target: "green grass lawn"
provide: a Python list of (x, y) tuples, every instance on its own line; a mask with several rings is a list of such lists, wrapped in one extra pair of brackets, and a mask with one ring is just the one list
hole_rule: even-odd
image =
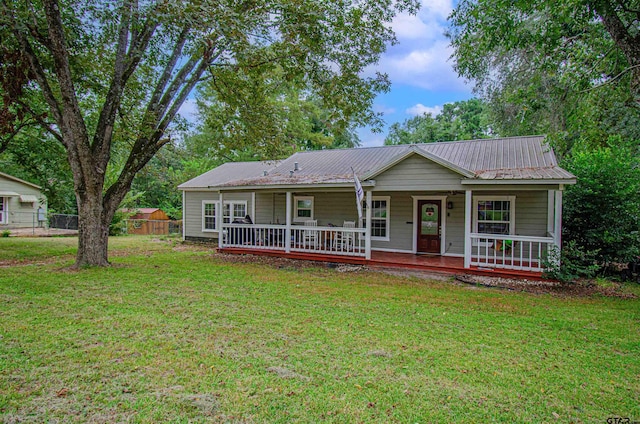
[(257, 264), (228, 263), (208, 250), (144, 237), (123, 237), (110, 240), (112, 268), (71, 271), (75, 239), (0, 239), (0, 416), (6, 422), (333, 422), (435, 423), (444, 422), (584, 422), (605, 423), (608, 417), (621, 416), (640, 421), (640, 301), (598, 297), (584, 298), (557, 297), (472, 287), (371, 272), (341, 273), (325, 268), (283, 269)]

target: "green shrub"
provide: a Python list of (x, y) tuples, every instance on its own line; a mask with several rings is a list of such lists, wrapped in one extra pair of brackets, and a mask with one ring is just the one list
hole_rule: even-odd
[(127, 219), (132, 214), (119, 210), (115, 213), (109, 228), (109, 236), (115, 236), (122, 235), (127, 233)]
[(3, 230), (1, 234), (2, 237), (9, 237), (11, 233), (11, 231), (9, 230)]
[(548, 257), (543, 262), (543, 267), (545, 268), (544, 277), (557, 280), (565, 283), (574, 282), (581, 278), (592, 278), (600, 268), (596, 260), (598, 252), (585, 250), (574, 241), (566, 242), (561, 252), (557, 247), (553, 247), (549, 252)]
[(604, 267), (617, 263), (627, 263), (640, 254), (640, 155), (637, 144), (624, 144), (620, 139), (610, 138), (609, 146), (587, 151), (578, 151), (563, 165), (577, 177), (577, 184), (567, 187), (564, 199), (563, 220), (563, 240), (572, 241), (585, 252), (597, 251), (596, 260)]

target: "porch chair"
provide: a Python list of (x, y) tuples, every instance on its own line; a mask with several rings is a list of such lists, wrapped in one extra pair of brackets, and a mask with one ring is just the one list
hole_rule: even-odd
[[(303, 234), (304, 242), (304, 248), (310, 247), (317, 248), (318, 244), (318, 240), (319, 236), (318, 231), (314, 230), (304, 230)], [(303, 222), (305, 227), (317, 227), (317, 220), (307, 220)]]
[[(355, 233), (351, 232), (341, 232), (340, 236), (337, 240), (337, 248), (342, 251), (349, 251), (353, 249), (355, 242)], [(343, 228), (352, 229), (357, 227), (355, 221), (343, 221)]]

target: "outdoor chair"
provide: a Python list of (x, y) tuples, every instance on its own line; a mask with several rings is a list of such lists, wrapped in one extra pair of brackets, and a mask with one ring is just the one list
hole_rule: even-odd
[[(352, 251), (355, 243), (355, 233), (351, 232), (346, 232), (342, 231), (338, 233), (335, 242), (336, 250), (343, 251)], [(342, 227), (346, 229), (352, 229), (357, 227), (355, 221), (344, 221)]]
[[(318, 245), (319, 233), (317, 230), (304, 230), (303, 234), (304, 242), (304, 248), (311, 247), (317, 249)], [(303, 222), (305, 227), (317, 227), (317, 220), (307, 220)]]

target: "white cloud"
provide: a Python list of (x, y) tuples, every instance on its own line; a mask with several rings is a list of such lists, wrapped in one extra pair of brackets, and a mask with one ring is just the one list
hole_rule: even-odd
[(426, 18), (430, 18), (445, 21), (453, 9), (453, 2), (450, 0), (422, 0), (422, 6), (419, 12), (419, 15)]
[(429, 1), (423, 0), (421, 10), (415, 16), (404, 13), (397, 15), (391, 25), (396, 34), (399, 43), (389, 47), (387, 51), (380, 59), (378, 64), (369, 68), (367, 74), (382, 72), (387, 74), (392, 82), (396, 84), (403, 84), (433, 91), (459, 91), (470, 92), (469, 88), (453, 69), (453, 62), (449, 59), (453, 52), (448, 39), (444, 35), (447, 24), (447, 18), (453, 9), (452, 0), (439, 0)]
[(431, 38), (434, 36), (434, 28), (429, 26), (422, 20), (418, 16), (405, 13), (403, 13), (396, 16), (392, 22), (391, 27), (399, 40), (401, 41)]
[(407, 52), (397, 52), (390, 51), (380, 59), (379, 63), (372, 71), (386, 72), (393, 83), (400, 83), (430, 90), (469, 91), (469, 89), (458, 76), (449, 60), (453, 50), (444, 39), (433, 43), (428, 46), (422, 46)]
[(422, 115), (428, 113), (435, 117), (437, 115), (441, 113), (443, 108), (442, 106), (438, 105), (430, 107), (431, 106), (426, 106), (420, 103), (419, 103), (409, 108), (404, 111), (409, 115), (415, 116)]

